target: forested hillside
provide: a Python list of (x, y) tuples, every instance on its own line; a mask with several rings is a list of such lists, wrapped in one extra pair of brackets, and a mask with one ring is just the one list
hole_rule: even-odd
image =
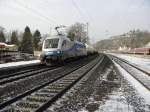
[(127, 33), (120, 35), (111, 37), (108, 39), (102, 40), (96, 43), (96, 48), (99, 50), (104, 50), (106, 49), (111, 50), (115, 50), (119, 48), (120, 47), (124, 47), (124, 46), (129, 48), (133, 48), (144, 47), (149, 41), (150, 43), (150, 32), (146, 31), (136, 30), (136, 31), (134, 30), (132, 31), (131, 31)]

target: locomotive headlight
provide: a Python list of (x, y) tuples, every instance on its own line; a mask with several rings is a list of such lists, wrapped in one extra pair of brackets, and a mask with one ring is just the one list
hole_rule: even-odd
[(45, 52), (45, 55), (48, 55), (49, 53), (50, 52)]
[(62, 51), (57, 51), (58, 54), (62, 53), (60, 52)]

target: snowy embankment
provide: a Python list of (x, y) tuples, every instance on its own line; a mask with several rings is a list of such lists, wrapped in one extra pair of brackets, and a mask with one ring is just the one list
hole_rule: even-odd
[(150, 59), (148, 59), (137, 57), (132, 56), (123, 54), (116, 54), (112, 53), (110, 54), (126, 60), (133, 64), (134, 64), (143, 69), (150, 72)]
[(144, 87), (141, 83), (134, 78), (126, 71), (121, 67), (120, 68), (120, 64), (119, 66), (118, 64), (114, 62), (116, 67), (117, 67), (119, 71), (123, 76), (124, 77), (129, 81), (132, 86), (133, 84), (133, 86), (144, 99), (147, 104), (150, 104), (150, 98), (149, 100), (150, 95), (150, 91)]
[(31, 61), (25, 61), (13, 62), (2, 64), (0, 64), (0, 69), (3, 68), (11, 67), (20, 66), (28, 65), (35, 64), (39, 64), (40, 62), (40, 60), (31, 60), (33, 61), (29, 60)]

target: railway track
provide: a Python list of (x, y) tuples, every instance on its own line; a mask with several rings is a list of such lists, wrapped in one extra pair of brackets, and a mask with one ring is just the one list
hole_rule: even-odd
[(139, 82), (148, 90), (150, 91), (150, 73), (134, 65), (123, 59), (119, 58), (115, 56), (109, 55), (108, 57), (112, 60), (118, 64), (125, 70), (133, 77)]
[(39, 66), (35, 65), (37, 66), (33, 66), (28, 70), (25, 69), (25, 70), (10, 74), (6, 75), (4, 75), (0, 76), (0, 86), (4, 86), (12, 83), (15, 81), (16, 81), (30, 77), (34, 77), (32, 76), (37, 75), (41, 73), (47, 73), (47, 71), (51, 72), (49, 71), (53, 70), (51, 71), (56, 70), (62, 67), (62, 65), (48, 66), (49, 67), (43, 66), (37, 65)]
[(10, 76), (14, 74), (14, 75), (17, 74), (15, 75), (28, 72), (35, 70), (33, 69), (40, 69), (45, 67), (43, 66), (42, 66), (39, 64), (31, 64), (29, 65), (23, 65), (11, 67), (6, 68), (8, 67), (2, 68), (0, 68), (0, 74), (1, 72), (0, 77), (0, 79), (9, 77)]
[(112, 55), (109, 56), (116, 58), (117, 58), (128, 64), (133, 67), (136, 68), (146, 74), (150, 76), (150, 71), (146, 71), (145, 69), (141, 68), (135, 64), (133, 64), (126, 60)]
[(31, 69), (30, 66), (25, 68), (25, 70), (20, 71), (20, 70), (16, 72), (11, 74), (12, 73), (9, 74), (5, 73), (1, 75), (0, 76), (0, 86), (3, 86), (12, 82), (22, 79), (32, 76), (45, 72), (56, 69), (59, 69), (57, 68), (63, 66), (61, 65), (53, 65), (46, 67), (47, 66), (37, 65), (35, 66), (31, 66)]
[(10, 74), (6, 76), (0, 77), (0, 85), (8, 84), (14, 81), (15, 81), (26, 78), (32, 76), (45, 72), (56, 69), (58, 69), (58, 67), (54, 66), (52, 67), (46, 67), (39, 69), (41, 68), (35, 69), (37, 68), (33, 69), (27, 70), (21, 72), (13, 73), (15, 74)]
[[(8, 100), (13, 97), (15, 97), (20, 94), (31, 89), (32, 88), (36, 87), (43, 84), (44, 83), (54, 79), (55, 78), (59, 76), (63, 76), (62, 75), (67, 73), (75, 69), (79, 66), (81, 66), (85, 64), (89, 61), (90, 61), (96, 57), (94, 55), (93, 57), (85, 58), (81, 60), (76, 61), (69, 63), (64, 66), (50, 70), (39, 73), (35, 75), (23, 78), (22, 78), (19, 80), (14, 81), (10, 82), (8, 81), (6, 84), (0, 85), (0, 104), (6, 100)], [(80, 61), (80, 65), (79, 63)]]
[[(85, 65), (85, 63), (61, 75), (59, 75), (51, 80), (35, 87), (30, 90), (27, 91), (18, 95), (18, 96), (12, 98), (6, 101), (1, 103), (0, 105), (0, 109), (2, 109), (5, 107), (7, 107), (3, 110), (5, 111), (13, 109), (17, 109), (23, 111), (23, 109), (26, 110), (36, 111), (40, 111), (40, 110), (45, 108), (46, 106), (44, 105), (50, 104), (47, 102), (52, 102), (57, 98), (61, 95), (73, 85), (82, 77), (95, 65), (100, 58), (98, 60), (98, 58), (93, 61)], [(32, 108), (32, 106), (34, 107), (36, 108)], [(36, 102), (37, 104), (35, 104)], [(31, 106), (31, 108), (29, 107)], [(45, 96), (42, 96), (43, 95)], [(30, 104), (31, 102), (31, 105)], [(37, 106), (38, 105), (38, 108)]]

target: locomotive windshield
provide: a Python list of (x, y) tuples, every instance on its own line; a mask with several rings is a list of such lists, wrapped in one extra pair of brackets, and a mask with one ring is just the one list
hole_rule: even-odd
[(59, 39), (55, 39), (57, 38), (53, 39), (49, 39), (45, 40), (45, 43), (44, 48), (58, 48), (58, 45)]

